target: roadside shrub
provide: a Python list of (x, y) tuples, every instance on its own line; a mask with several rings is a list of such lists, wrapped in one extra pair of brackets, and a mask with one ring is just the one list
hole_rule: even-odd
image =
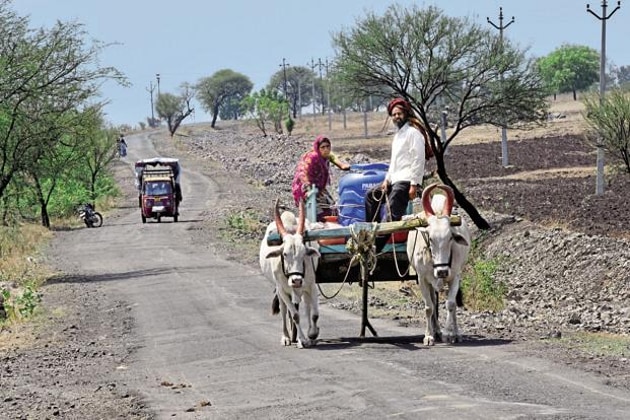
[(22, 289), (14, 289), (13, 294), (8, 287), (0, 288), (0, 293), (1, 297), (0, 302), (0, 322), (14, 321), (31, 317), (34, 313), (41, 299), (38, 293), (29, 285)]
[(467, 307), (474, 311), (499, 311), (505, 307), (505, 297), (508, 290), (507, 285), (503, 282), (495, 279), (501, 265), (501, 261), (497, 258), (489, 259), (485, 259), (479, 247), (480, 239), (473, 240), (468, 262), (463, 273), (461, 285), (465, 301)]
[(50, 231), (42, 226), (29, 224), (11, 226), (0, 226), (0, 322), (15, 321), (29, 317), (33, 314), (40, 300), (37, 290), (38, 286), (42, 284), (50, 273), (44, 266), (39, 264), (34, 256), (37, 255), (39, 247), (53, 235)]
[(503, 282), (495, 280), (494, 276), (498, 269), (499, 263), (495, 260), (487, 260), (477, 259), (465, 270), (463, 278), (462, 285), (466, 302), (466, 306), (475, 311), (498, 311), (504, 308), (505, 305), (504, 298), (507, 292), (507, 286)]
[(261, 229), (261, 223), (255, 213), (255, 212), (251, 211), (243, 211), (230, 214), (227, 218), (227, 224), (229, 228), (236, 231), (236, 233), (246, 234), (259, 233)]
[(286, 128), (289, 136), (290, 136), (293, 130), (295, 125), (295, 122), (290, 116), (286, 119), (285, 124)]

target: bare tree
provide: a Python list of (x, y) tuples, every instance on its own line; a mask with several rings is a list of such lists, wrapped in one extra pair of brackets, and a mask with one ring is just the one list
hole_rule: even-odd
[(191, 106), (191, 103), (194, 93), (191, 87), (186, 82), (182, 86), (180, 95), (176, 95), (168, 93), (161, 93), (157, 99), (156, 110), (159, 118), (166, 120), (170, 136), (173, 137), (176, 131), (184, 120), (195, 111)]
[[(459, 133), (467, 127), (483, 123), (507, 127), (523, 123), (544, 121), (547, 113), (546, 94), (532, 59), (527, 61), (524, 53), (511, 45), (508, 40), (501, 41), (495, 33), (472, 22), (467, 18), (446, 17), (441, 10), (433, 6), (422, 9), (416, 6), (405, 8), (399, 5), (391, 5), (382, 17), (371, 13), (349, 30), (334, 34), (332, 39), (338, 54), (336, 59), (337, 69), (346, 87), (364, 93), (366, 97), (373, 93), (382, 95), (384, 88), (393, 96), (400, 96), (409, 101), (418, 117), (425, 124), (436, 159), (438, 174), (442, 181), (453, 188), (456, 200), (480, 229), (488, 229), (489, 225), (448, 176), (444, 160), (444, 152)], [(444, 142), (433, 123), (444, 105), (448, 105), (453, 126)]]

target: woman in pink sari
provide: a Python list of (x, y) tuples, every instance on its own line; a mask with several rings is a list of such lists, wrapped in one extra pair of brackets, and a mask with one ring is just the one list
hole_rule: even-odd
[(315, 140), (313, 144), (313, 150), (306, 153), (301, 157), (298, 163), (292, 184), (292, 191), (296, 206), (298, 206), (301, 200), (306, 201), (308, 193), (313, 186), (317, 188), (318, 192), (317, 199), (317, 221), (323, 221), (325, 216), (332, 215), (332, 207), (334, 200), (327, 188), (330, 183), (330, 179), (329, 164), (332, 163), (342, 170), (350, 170), (350, 164), (340, 161), (331, 151), (331, 143), (329, 138), (323, 135), (319, 135)]

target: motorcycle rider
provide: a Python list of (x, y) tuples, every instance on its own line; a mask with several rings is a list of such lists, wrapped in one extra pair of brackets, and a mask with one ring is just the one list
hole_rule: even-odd
[(124, 137), (124, 134), (121, 133), (118, 138), (117, 141), (117, 148), (119, 155), (119, 157), (125, 157), (127, 153), (127, 144)]

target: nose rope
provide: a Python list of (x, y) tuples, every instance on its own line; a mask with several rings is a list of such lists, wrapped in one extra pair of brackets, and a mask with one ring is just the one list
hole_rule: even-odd
[[(422, 229), (421, 233), (425, 243), (426, 247), (425, 249), (428, 251), (430, 259), (433, 262), (433, 254), (431, 250), (430, 243), (429, 235), (427, 231)], [(452, 249), (449, 255), (449, 261), (446, 263), (433, 263), (433, 269), (434, 268), (446, 267), (451, 268), (452, 262)]]
[(287, 279), (291, 277), (292, 276), (298, 276), (303, 278), (304, 276), (304, 262), (302, 265), (302, 271), (300, 272), (301, 271), (288, 272), (286, 268), (284, 256), (285, 255), (281, 254), (281, 261), (283, 272), (283, 273), (287, 278)]
[(433, 268), (446, 267), (451, 268), (452, 260), (452, 251), (449, 255), (449, 261), (446, 263), (433, 264)]

